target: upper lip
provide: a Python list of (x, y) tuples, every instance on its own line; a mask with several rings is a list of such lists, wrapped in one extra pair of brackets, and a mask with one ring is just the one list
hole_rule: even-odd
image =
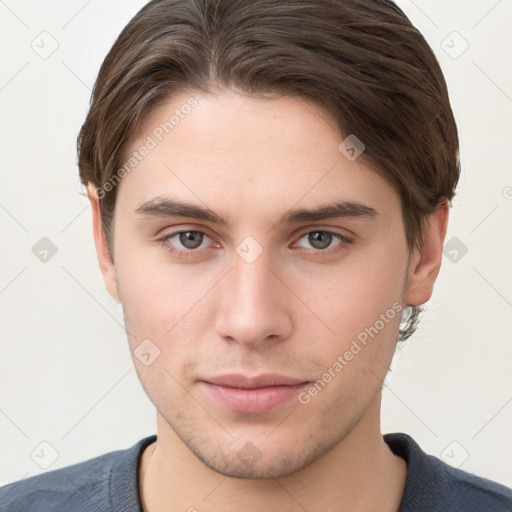
[(277, 374), (266, 374), (250, 377), (240, 374), (229, 374), (209, 378), (201, 380), (209, 383), (221, 386), (248, 389), (252, 389), (272, 386), (293, 385), (302, 384), (309, 381), (307, 381)]

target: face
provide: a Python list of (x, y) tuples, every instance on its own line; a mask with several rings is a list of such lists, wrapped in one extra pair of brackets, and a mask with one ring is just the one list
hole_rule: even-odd
[[(343, 138), (320, 111), (299, 98), (253, 99), (230, 92), (208, 97), (191, 93), (175, 97), (146, 118), (140, 137), (129, 145), (128, 155), (153, 139), (155, 144), (118, 185), (114, 235), (114, 265), (110, 274), (104, 268), (104, 276), (112, 294), (121, 301), (137, 372), (145, 390), (162, 420), (203, 463), (221, 474), (241, 478), (267, 478), (289, 475), (307, 466), (338, 445), (379, 402), (381, 386), (393, 355), (402, 306), (415, 275), (410, 266), (399, 197), (393, 188), (359, 158), (351, 162), (338, 148)], [(177, 109), (181, 114), (168, 134), (157, 130)]]

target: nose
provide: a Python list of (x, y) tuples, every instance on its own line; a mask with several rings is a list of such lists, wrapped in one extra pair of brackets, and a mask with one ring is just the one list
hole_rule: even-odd
[(250, 263), (235, 253), (233, 267), (221, 284), (219, 295), (220, 304), (216, 314), (216, 331), (223, 339), (236, 341), (247, 346), (256, 346), (267, 340), (275, 341), (285, 339), (292, 333), (292, 295), (279, 274), (278, 269), (272, 268), (270, 258), (264, 250), (261, 255)]

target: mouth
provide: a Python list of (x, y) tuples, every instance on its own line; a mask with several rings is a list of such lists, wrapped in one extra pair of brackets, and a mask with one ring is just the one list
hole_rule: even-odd
[(268, 374), (251, 377), (239, 374), (229, 374), (205, 379), (200, 381), (201, 387), (208, 396), (217, 403), (236, 412), (254, 414), (259, 414), (267, 412), (297, 397), (301, 390), (310, 384), (311, 382), (276, 374)]

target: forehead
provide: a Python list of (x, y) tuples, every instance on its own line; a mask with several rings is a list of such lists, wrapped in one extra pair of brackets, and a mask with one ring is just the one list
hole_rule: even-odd
[(197, 202), (214, 203), (226, 209), (238, 209), (252, 215), (272, 207), (286, 209), (300, 202), (304, 205), (337, 200), (353, 200), (368, 203), (397, 202), (396, 192), (369, 166), (363, 155), (352, 161), (339, 147), (344, 137), (326, 112), (301, 98), (289, 97), (254, 99), (231, 91), (209, 96), (190, 91), (178, 94), (152, 111), (142, 124), (139, 136), (127, 146), (126, 161), (136, 152), (139, 157), (131, 157), (134, 166), (121, 182), (118, 194), (135, 205), (154, 197), (168, 194)]

